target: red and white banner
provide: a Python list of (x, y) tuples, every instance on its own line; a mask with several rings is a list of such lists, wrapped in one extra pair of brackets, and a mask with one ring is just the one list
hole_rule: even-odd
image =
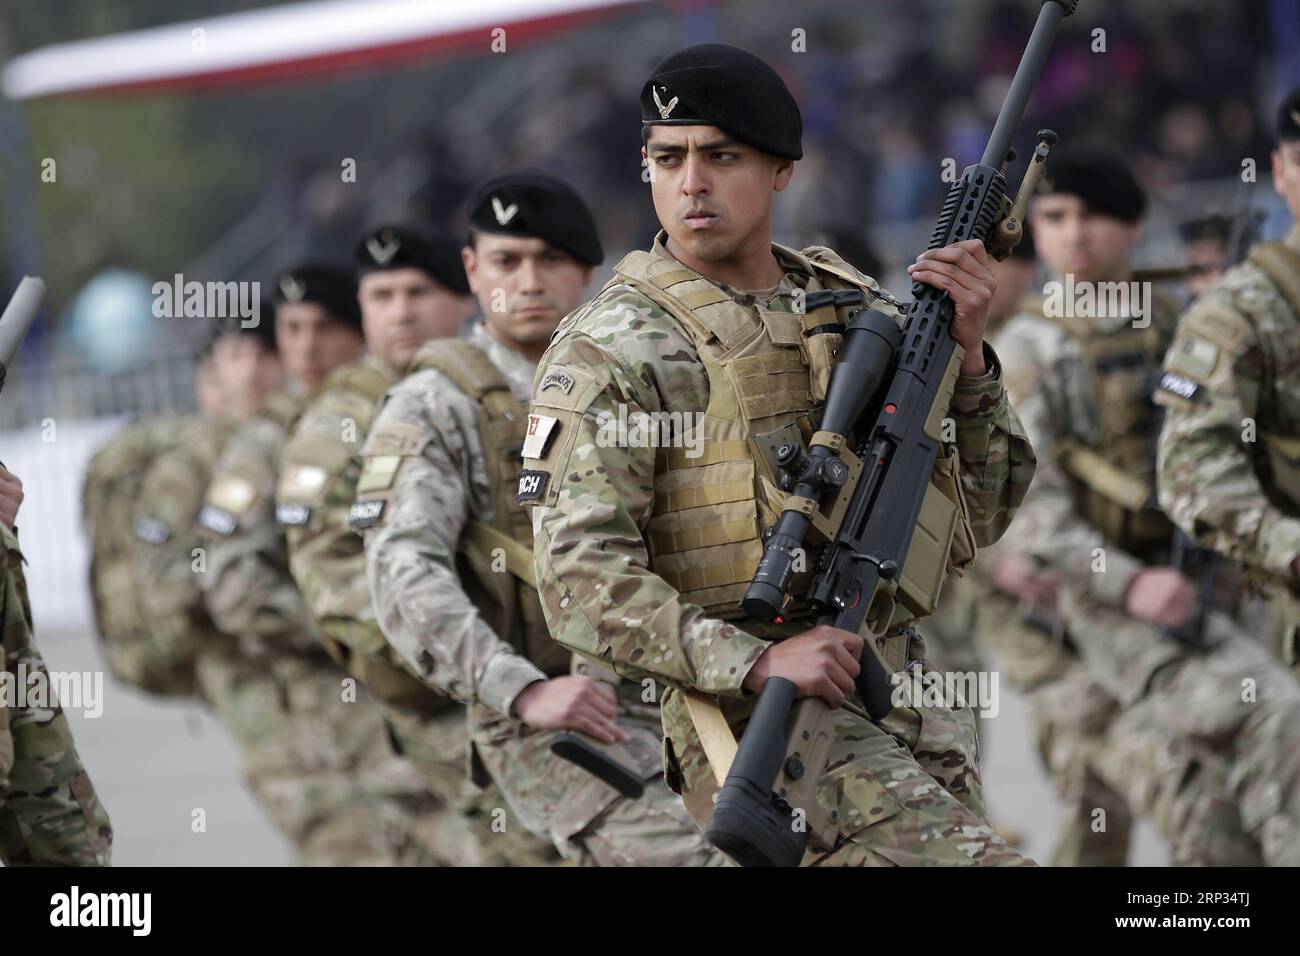
[(321, 72), (334, 72), (444, 52), (467, 51), (493, 52), (494, 29), (503, 28), (506, 51), (539, 35), (570, 26), (608, 10), (645, 0), (316, 0), (46, 47), (14, 58), (0, 75), (0, 92), (14, 100), (95, 92), (189, 89), (240, 83), (257, 83)]

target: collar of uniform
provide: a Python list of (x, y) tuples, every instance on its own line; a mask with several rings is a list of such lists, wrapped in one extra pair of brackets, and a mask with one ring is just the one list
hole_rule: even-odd
[(1284, 241), (1286, 245), (1295, 251), (1300, 253), (1300, 222), (1293, 226), (1289, 234)]
[(396, 379), (401, 377), (403, 370), (393, 370), (386, 363), (373, 353), (367, 352), (363, 360), (363, 364), (391, 378)]
[[(760, 301), (751, 293), (737, 289), (696, 272), (702, 278), (714, 285), (740, 305), (747, 307), (756, 307), (767, 304), (784, 296), (792, 296), (796, 288), (804, 288), (813, 270), (804, 258), (797, 253), (773, 243), (772, 251), (784, 271), (773, 295)], [(656, 256), (671, 259), (692, 272), (697, 271), (678, 260), (666, 249), (667, 233), (661, 229), (655, 237), (651, 251)]]
[(485, 323), (479, 321), (473, 325), (467, 337), (469, 342), (482, 350), (505, 377), (515, 398), (525, 402), (530, 400), (533, 380), (537, 366), (525, 356), (499, 342), (488, 333)]

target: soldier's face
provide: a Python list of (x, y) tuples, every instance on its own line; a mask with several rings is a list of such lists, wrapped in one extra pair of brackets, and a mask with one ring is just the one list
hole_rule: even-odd
[(195, 387), (196, 399), (199, 411), (205, 417), (217, 416), (223, 411), (226, 404), (226, 393), (217, 375), (212, 357), (210, 356), (200, 362), (195, 371)]
[(337, 319), (322, 306), (311, 302), (281, 303), (276, 312), (276, 337), (281, 360), (288, 376), (309, 392), (314, 392), (335, 368), (360, 358), (364, 351), (365, 343), (361, 333), (351, 325)]
[(240, 419), (248, 418), (266, 395), (283, 387), (284, 373), (276, 352), (266, 347), (255, 337), (243, 334), (225, 334), (215, 342), (210, 360), (214, 378), (222, 392), (224, 411)]
[(642, 153), (649, 167), (652, 196), (658, 218), (677, 250), (702, 263), (736, 262), (750, 255), (770, 255), (772, 195), (784, 189), (790, 180), (794, 163), (772, 157), (738, 142), (715, 126), (653, 126)]
[(1272, 153), (1272, 169), (1274, 188), (1285, 200), (1294, 221), (1300, 222), (1300, 142), (1284, 142)]
[(362, 313), (365, 340), (368, 350), (396, 372), (402, 373), (422, 344), (430, 339), (455, 336), (472, 311), (471, 297), (455, 294), (423, 271), (414, 267), (373, 272), (362, 277), (359, 284), (358, 298)]
[(1091, 209), (1083, 200), (1073, 194), (1053, 193), (1035, 199), (1030, 218), (1037, 254), (1056, 276), (1073, 275), (1075, 282), (1117, 281), (1125, 278), (1130, 271), (1130, 253), (1140, 233), (1140, 226)]
[(474, 247), (465, 247), (462, 252), (467, 276), (488, 329), (499, 341), (522, 346), (545, 344), (561, 320), (581, 303), (583, 291), (591, 278), (592, 268), (539, 238), (506, 236), (480, 233), (475, 236)]
[(1227, 266), (1227, 249), (1225, 243), (1215, 238), (1203, 238), (1187, 243), (1185, 247), (1186, 257), (1189, 263), (1200, 267), (1202, 270), (1188, 277), (1185, 284), (1193, 296), (1198, 298), (1216, 281), (1222, 276)]

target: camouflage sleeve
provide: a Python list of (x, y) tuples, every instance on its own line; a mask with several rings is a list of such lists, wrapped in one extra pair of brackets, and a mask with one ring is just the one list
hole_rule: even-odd
[[(632, 680), (649, 676), (670, 685), (738, 698), (750, 668), (770, 644), (729, 623), (707, 616), (651, 570), (642, 531), (652, 512), (655, 448), (613, 447), (601, 439), (599, 421), (625, 414), (701, 410), (707, 399), (707, 379), (691, 345), (666, 322), (662, 328), (642, 324), (650, 317), (623, 307), (598, 318), (591, 335), (569, 334), (553, 342), (538, 371), (537, 384), (554, 373), (570, 387), (534, 390), (532, 412), (554, 420), (549, 449), (536, 462), (526, 457), (522, 482), (535, 477), (534, 557), (544, 612), (553, 638), (571, 650), (593, 658)], [(699, 408), (665, 408), (664, 394), (676, 396), (676, 404), (698, 402)]]
[(277, 525), (274, 510), (274, 492), (284, 434), (278, 425), (265, 419), (254, 419), (239, 429), (222, 454), (206, 496), (199, 520), (206, 534), (206, 568), (201, 579), (208, 611), (217, 628), (236, 637), (255, 636), (274, 641), (281, 646), (305, 649), (316, 646), (307, 608), (290, 574), (283, 534)]
[(357, 492), (357, 507), (368, 515), (359, 522), (354, 511), (353, 526), (365, 525), (366, 572), (380, 626), (392, 647), (427, 683), (462, 702), (478, 702), (508, 717), (516, 695), (531, 683), (546, 679), (545, 674), (492, 630), (462, 587), (456, 571), (457, 545), (468, 516), (488, 518), (490, 492), (477, 423), (478, 407), (435, 370), (425, 370), (408, 378), (392, 390), (374, 422), (363, 450), (363, 469)]
[(348, 525), (348, 512), (354, 500), (365, 433), (356, 434), (358, 422), (367, 418), (357, 396), (328, 392), (303, 414), (284, 452), (281, 477), (277, 497), (277, 511), (287, 511), (286, 537), (291, 573), (316, 623), (327, 636), (343, 637), (342, 632), (362, 627), (377, 631), (365, 570), (362, 540)]
[(0, 860), (6, 865), (109, 865), (112, 836), (110, 821), (77, 754), (68, 721), (59, 707), (8, 706), (4, 686), (13, 687), (20, 674), (25, 682), (36, 672), (46, 672), (43, 661), (32, 640), (31, 620), (17, 543), (6, 527), (1, 529), (5, 554), (0, 583), (0, 647), (3, 651), (0, 669), (6, 679), (0, 686)]
[[(1101, 533), (1076, 513), (1066, 475), (1057, 460), (1059, 440), (1068, 425), (1062, 393), (1068, 376), (1079, 374), (1079, 364), (1062, 359), (1065, 337), (1053, 324), (1033, 318), (1012, 320), (997, 336), (996, 343), (1006, 367), (1006, 389), (1036, 454), (1037, 463), (1032, 487), (1027, 491), (1012, 529), (999, 541), (994, 554), (1014, 552), (1029, 556), (1044, 567), (1060, 571), (1071, 581), (1082, 584), (1095, 598), (1116, 607), (1122, 604), (1131, 580), (1145, 565), (1122, 549), (1104, 543)], [(1105, 557), (1104, 565), (1094, 560), (1099, 548)]]
[[(1205, 546), (1250, 565), (1290, 578), (1290, 564), (1300, 553), (1300, 521), (1272, 505), (1256, 473), (1254, 453), (1246, 440), (1258, 438), (1249, 424), (1257, 420), (1267, 370), (1276, 367), (1253, 324), (1243, 316), (1225, 290), (1213, 289), (1183, 318), (1166, 359), (1165, 372), (1155, 398), (1166, 410), (1158, 451), (1159, 502), (1171, 519)], [(1267, 322), (1266, 303), (1256, 303)]]
[(142, 481), (133, 524), (136, 538), (133, 551), (137, 582), (148, 583), (140, 588), (141, 610), (149, 637), (135, 651), (133, 666), (151, 678), (151, 684), (177, 694), (192, 692), (195, 659), (201, 648), (194, 625), (195, 612), (202, 612), (200, 583), (196, 577), (195, 551), (202, 543), (194, 524), (210, 465), (210, 451), (205, 465), (202, 444), (214, 441), (214, 430), (203, 421), (189, 424), (176, 447), (152, 461)]
[(955, 423), (955, 441), (961, 464), (960, 477), (976, 542), (981, 547), (987, 547), (999, 539), (1015, 516), (1035, 473), (1036, 461), (1034, 450), (1003, 386), (1001, 363), (993, 348), (985, 343), (986, 372), (983, 376), (958, 378), (949, 409)]

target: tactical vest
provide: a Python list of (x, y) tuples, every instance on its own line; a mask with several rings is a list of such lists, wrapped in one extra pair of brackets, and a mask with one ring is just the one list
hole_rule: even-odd
[[(787, 495), (778, 489), (776, 470), (764, 448), (796, 429), (805, 443), (815, 431), (829, 379), (845, 318), (832, 304), (797, 313), (743, 307), (711, 281), (672, 258), (636, 250), (621, 260), (601, 294), (621, 286), (631, 287), (671, 315), (695, 347), (708, 378), (709, 403), (697, 423), (698, 457), (691, 447), (656, 449), (654, 508), (644, 531), (652, 571), (713, 618), (741, 617), (738, 605), (763, 554), (762, 530), (776, 522)], [(930, 593), (915, 600), (914, 613), (933, 611), (945, 570), (965, 566), (974, 556), (974, 540), (956, 473), (956, 448), (949, 447), (936, 465), (933, 481), (949, 502), (947, 515), (958, 514), (940, 533), (939, 564)], [(861, 289), (867, 306), (894, 311), (879, 289), (827, 249), (812, 246), (802, 252), (774, 246), (806, 279), (805, 291)], [(804, 594), (810, 569), (793, 576), (790, 594)], [(798, 619), (807, 609), (796, 602), (787, 609), (787, 619)], [(894, 624), (910, 616), (900, 602)]]
[[(397, 661), (376, 622), (334, 617), (316, 621), (322, 644), (332, 659), (370, 690), (375, 697), (391, 705), (431, 712), (453, 707), (453, 702), (424, 684)], [(308, 521), (316, 520), (309, 510), (320, 505), (324, 497), (335, 493), (348, 498), (348, 489), (335, 488), (337, 482), (348, 480), (355, 492), (357, 456), (337, 434), (327, 435), (301, 430), (287, 444), (283, 460), (288, 467), (318, 468), (323, 474), (314, 496), (304, 497), (285, 487), (293, 483), (286, 468), (277, 491), (277, 517), (285, 507), (307, 509)], [(350, 392), (354, 398), (352, 411), (357, 435), (364, 438), (386, 392), (395, 382), (395, 377), (370, 361), (362, 361), (336, 370), (327, 380), (319, 393)], [(364, 555), (361, 540), (349, 532), (348, 542), (355, 544), (355, 573), (365, 578)], [(282, 523), (292, 553), (300, 532), (296, 526)], [(341, 555), (330, 553), (331, 563), (337, 563)]]
[[(1269, 469), (1265, 487), (1274, 493), (1270, 495), (1276, 505), (1284, 506), (1291, 515), (1300, 514), (1300, 423), (1293, 423), (1289, 434), (1260, 432), (1259, 437), (1267, 452)], [(1300, 325), (1300, 254), (1284, 242), (1261, 243), (1253, 247), (1248, 258), (1280, 292), (1288, 303)]]
[(1095, 416), (1095, 434), (1087, 441), (1078, 436), (1061, 443), (1059, 458), (1069, 482), (1077, 513), (1100, 531), (1106, 540), (1146, 561), (1159, 561), (1170, 545), (1174, 527), (1156, 504), (1155, 445), (1159, 428), (1159, 413), (1151, 395), (1154, 378), (1171, 341), (1177, 314), (1170, 301), (1161, 295), (1152, 305), (1149, 324), (1139, 329), (1128, 323), (1113, 331), (1101, 332), (1085, 317), (1065, 316), (1052, 318), (1078, 347), (1093, 391), (1090, 397)]
[(146, 471), (155, 459), (173, 447), (185, 420), (178, 415), (129, 424), (110, 439), (91, 459), (82, 491), (82, 519), (90, 541), (91, 561), (89, 571), (94, 616), (102, 651), (113, 675), (124, 683), (161, 694), (174, 691), (173, 674), (166, 668), (159, 668), (145, 651), (151, 636), (142, 605), (141, 583), (137, 579), (134, 556), (135, 528), (135, 506)]
[[(569, 674), (572, 654), (550, 638), (533, 578), (531, 555), (533, 538), (530, 517), (516, 499), (528, 406), (515, 399), (503, 374), (478, 347), (461, 339), (441, 339), (427, 342), (412, 360), (409, 375), (428, 368), (437, 370), (480, 406), (479, 431), (490, 486), (493, 514), (491, 526), (468, 520), (458, 546), (457, 571), (462, 587), (492, 629), (550, 677)], [(494, 550), (504, 552), (507, 574), (499, 573)]]

